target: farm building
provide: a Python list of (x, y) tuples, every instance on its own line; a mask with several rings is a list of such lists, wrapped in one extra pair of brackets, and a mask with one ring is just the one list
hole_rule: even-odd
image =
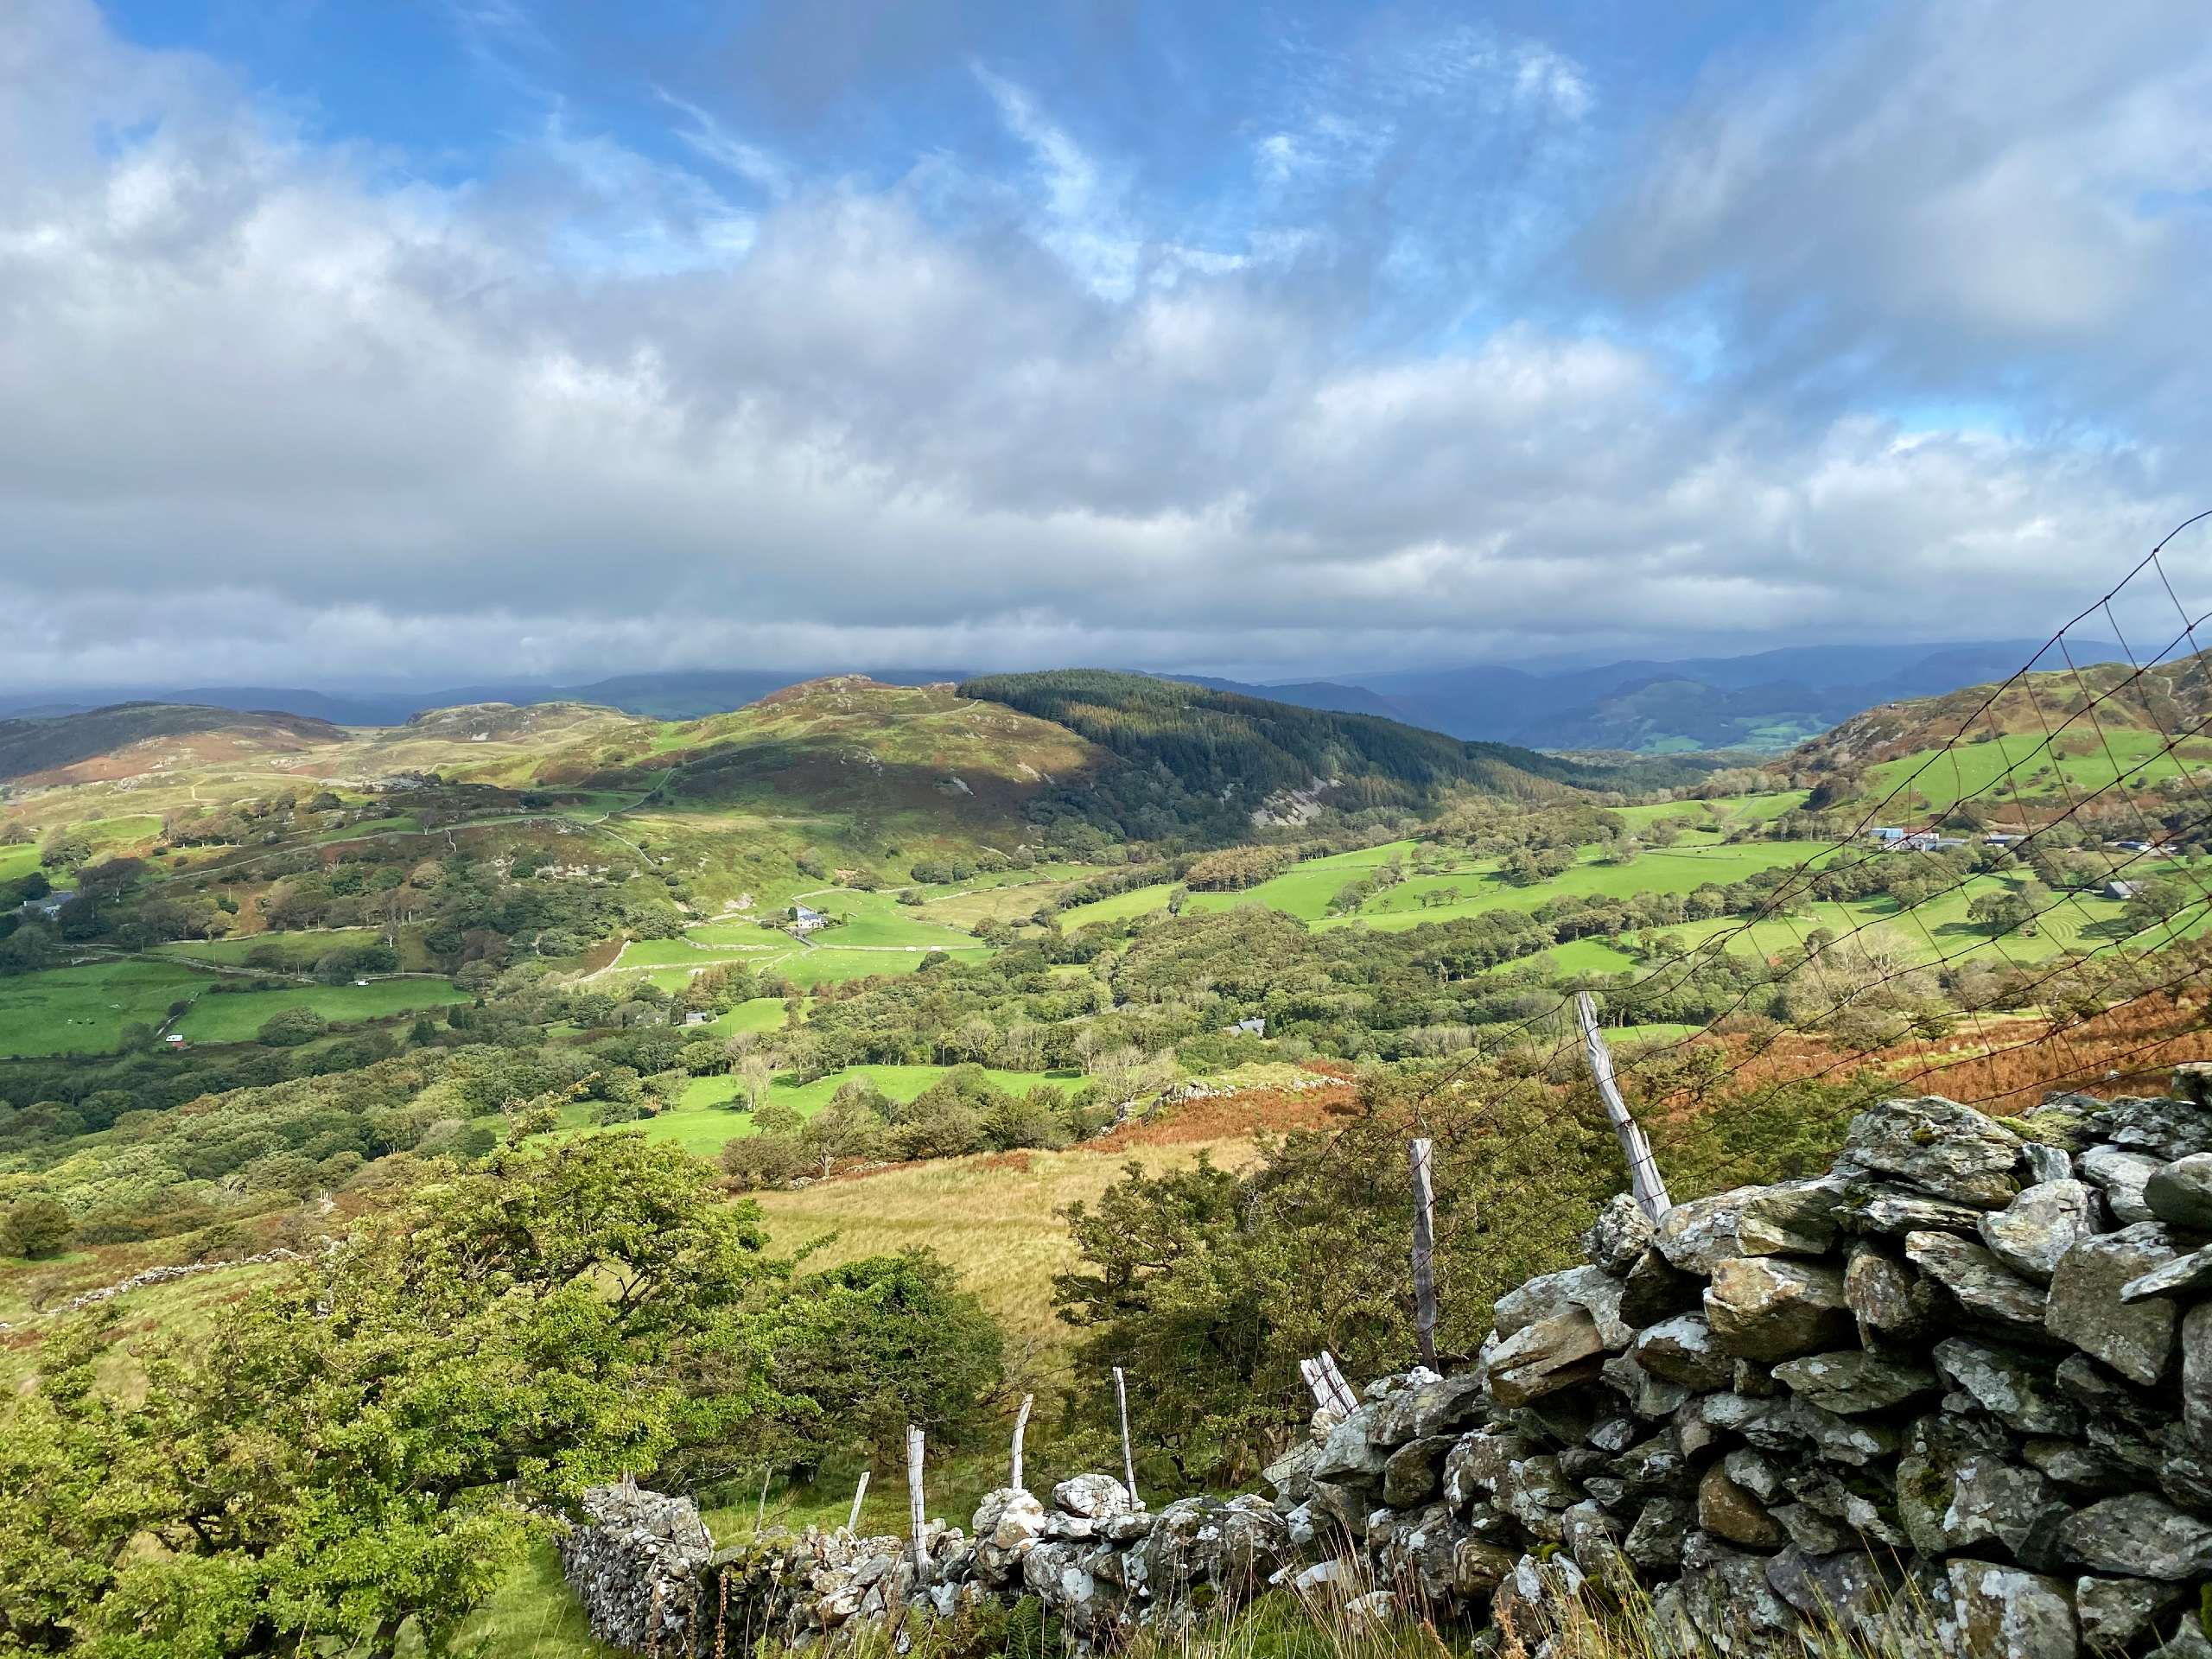
[(1884, 842), (1895, 842), (1904, 838), (1906, 832), (1899, 826), (1884, 826), (1872, 829), (1866, 832), (1872, 839)]
[(709, 1023), (712, 1016), (703, 1011), (693, 1010), (686, 1012), (683, 1022), (685, 1027), (702, 1027)]
[(2105, 897), (2123, 901), (2133, 898), (2135, 892), (2135, 884), (2124, 880), (2116, 880), (2107, 882), (2103, 890)]
[(1237, 1020), (1230, 1029), (1236, 1033), (1264, 1039), (1266, 1033), (1266, 1020), (1257, 1016)]
[(802, 904), (794, 904), (791, 907), (791, 927), (795, 931), (807, 932), (817, 930), (830, 925), (831, 918), (827, 915)]

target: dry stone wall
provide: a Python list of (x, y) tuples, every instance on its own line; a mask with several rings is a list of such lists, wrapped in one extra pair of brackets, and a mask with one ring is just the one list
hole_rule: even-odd
[(1349, 1414), (1318, 1413), (1309, 1439), (1266, 1471), (1273, 1496), (1184, 1499), (1148, 1513), (1106, 1476), (988, 1496), (966, 1534), (932, 1526), (918, 1577), (906, 1540), (812, 1532), (716, 1554), (686, 1504), (635, 1492), (594, 1495), (592, 1522), (568, 1547), (571, 1576), (600, 1635), (639, 1652), (720, 1651), (766, 1635), (798, 1643), (893, 1618), (947, 1614), (982, 1599), (1036, 1595), (1081, 1643), (1109, 1646), (1135, 1628), (1236, 1604), (1272, 1585), (1344, 1601), (1354, 1618), (1413, 1602), (1431, 1616), (1497, 1622), (1538, 1656), (1569, 1603), (1645, 1598), (1658, 1651), (1738, 1653), (1790, 1649), (1808, 1619), (1837, 1619), (1896, 1650), (2055, 1659), (2092, 1654), (2212, 1659), (2202, 1612), (2212, 1574), (2212, 1067), (2184, 1067), (2167, 1098), (2054, 1097), (2028, 1120), (2005, 1124), (1936, 1096), (1890, 1102), (1860, 1115), (1827, 1173), (1678, 1205), (1656, 1227), (1624, 1196), (1584, 1238), (1586, 1265), (1530, 1281), (1503, 1297), (1475, 1367), (1452, 1377), (1421, 1370), (1376, 1381)]

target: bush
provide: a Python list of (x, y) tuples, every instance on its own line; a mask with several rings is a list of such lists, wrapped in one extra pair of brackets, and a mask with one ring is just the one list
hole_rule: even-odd
[(327, 1021), (312, 1008), (302, 1007), (282, 1010), (264, 1022), (257, 1033), (257, 1041), (266, 1047), (291, 1047), (302, 1046), (323, 1034), (327, 1029)]
[(10, 1255), (31, 1259), (49, 1259), (63, 1253), (74, 1230), (74, 1222), (66, 1206), (52, 1198), (35, 1197), (18, 1201), (0, 1219), (0, 1249)]

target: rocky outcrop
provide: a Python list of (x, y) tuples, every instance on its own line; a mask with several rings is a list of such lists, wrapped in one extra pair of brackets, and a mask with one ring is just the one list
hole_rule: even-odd
[(1313, 1434), (1267, 1470), (1273, 1497), (1187, 1498), (1147, 1512), (1107, 1476), (987, 1497), (966, 1534), (931, 1525), (918, 1573), (907, 1541), (812, 1532), (716, 1554), (679, 1503), (613, 1488), (564, 1552), (599, 1634), (632, 1649), (709, 1651), (734, 1630), (800, 1643), (895, 1615), (943, 1615), (986, 1598), (1038, 1597), (1078, 1643), (1100, 1647), (1279, 1586), (1338, 1604), (1355, 1624), (1402, 1599), (1475, 1624), (1499, 1616), (1534, 1655), (1569, 1603), (1647, 1594), (1654, 1652), (1745, 1653), (1788, 1643), (1808, 1618), (1878, 1632), (1881, 1650), (2060, 1659), (2087, 1654), (2212, 1657), (2197, 1611), (2212, 1583), (2212, 1086), (2209, 1071), (2178, 1077), (2172, 1099), (2054, 1098), (2018, 1129), (1936, 1097), (1887, 1103), (1860, 1115), (1828, 1174), (1682, 1204), (1655, 1227), (1618, 1199), (1584, 1240), (1589, 1265), (1532, 1280), (1498, 1301), (1495, 1328), (1471, 1370), (1450, 1377), (1420, 1370), (1372, 1382), (1352, 1409), (1317, 1412)]

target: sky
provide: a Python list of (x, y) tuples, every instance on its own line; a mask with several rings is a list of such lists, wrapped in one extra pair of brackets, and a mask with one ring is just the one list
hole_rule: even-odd
[[(3, 0), (0, 56), (0, 688), (565, 679), (676, 668), (1126, 665), (1273, 679), (1585, 652), (1677, 657), (1821, 642), (2043, 637), (2211, 498), (2212, 37), (2196, 0), (1942, 0), (1838, 5), (1524, 0), (1485, 6), (1035, 0)], [(2170, 569), (2186, 603), (2212, 599), (2212, 526), (2177, 540)]]

